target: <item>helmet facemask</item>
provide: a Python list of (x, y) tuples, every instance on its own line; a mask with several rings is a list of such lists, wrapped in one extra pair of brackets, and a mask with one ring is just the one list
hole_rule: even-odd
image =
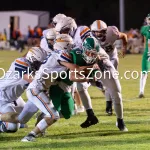
[(87, 64), (91, 64), (95, 63), (98, 56), (98, 52), (97, 54), (96, 50), (89, 50), (85, 49), (83, 53), (82, 52), (83, 58), (86, 62)]
[(92, 31), (95, 37), (99, 40), (103, 42), (106, 40), (106, 33), (107, 29), (103, 29), (99, 31)]
[(91, 64), (95, 63), (99, 53), (99, 45), (98, 41), (94, 38), (87, 38), (83, 43), (82, 47), (83, 49), (83, 54), (82, 52), (83, 59), (87, 62), (85, 63)]
[(46, 39), (48, 44), (48, 47), (53, 50), (54, 40), (55, 39)]
[(31, 63), (31, 67), (33, 71), (38, 71), (42, 63), (43, 62), (38, 61), (34, 61)]
[(62, 28), (60, 32), (60, 34), (69, 34), (71, 29), (69, 28)]

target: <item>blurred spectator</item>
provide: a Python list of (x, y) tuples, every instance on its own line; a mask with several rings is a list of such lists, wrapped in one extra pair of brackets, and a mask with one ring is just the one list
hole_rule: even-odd
[(126, 32), (128, 38), (128, 42), (127, 51), (128, 53), (132, 53), (137, 54), (138, 53), (142, 53), (144, 48), (143, 47), (143, 38), (141, 34), (140, 33), (139, 29), (135, 29), (131, 28), (130, 30)]
[(33, 43), (36, 47), (37, 46), (40, 44), (40, 40), (42, 36), (42, 29), (41, 28), (37, 26), (37, 27), (34, 28), (34, 38)]
[(13, 42), (13, 46), (20, 52), (22, 52), (24, 48), (25, 40), (24, 36), (22, 35), (19, 29), (14, 29), (16, 30), (13, 30), (12, 34)]
[(30, 28), (32, 27), (28, 26), (28, 30), (27, 41), (28, 47), (32, 47), (33, 45), (33, 40), (34, 34), (34, 30)]
[(6, 37), (5, 34), (4, 34), (0, 32), (0, 49), (5, 49), (5, 48), (7, 45)]

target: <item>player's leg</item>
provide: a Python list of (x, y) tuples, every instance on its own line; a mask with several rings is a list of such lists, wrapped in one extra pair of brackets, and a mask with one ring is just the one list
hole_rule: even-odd
[(23, 100), (21, 96), (14, 102), (16, 103), (14, 107), (17, 112), (20, 113), (25, 105), (26, 104), (24, 100)]
[[(106, 105), (106, 112), (108, 115), (112, 115), (113, 111), (112, 110), (112, 100), (110, 94), (107, 89), (107, 87), (105, 91)], [(118, 55), (116, 47), (113, 52), (110, 54), (109, 53), (110, 60), (117, 71), (119, 62)]]
[(90, 126), (98, 123), (98, 120), (93, 111), (92, 106), (90, 95), (89, 96), (88, 90), (89, 84), (86, 82), (82, 82), (84, 83), (77, 83), (77, 88), (81, 98), (83, 104), (86, 110), (87, 116), (86, 122), (85, 120), (80, 126), (83, 128), (86, 128)]
[[(61, 82), (59, 85), (55, 85), (51, 86), (49, 91), (50, 99), (52, 100), (53, 104), (56, 109), (65, 119), (69, 119), (74, 113), (74, 101), (69, 89), (70, 89), (70, 86), (66, 85), (65, 83)], [(59, 86), (63, 85), (64, 88), (63, 89)], [(60, 94), (56, 94), (56, 90), (58, 93)], [(68, 89), (68, 93), (67, 90), (64, 89)]]
[(107, 89), (110, 94), (111, 97), (113, 101), (114, 107), (115, 112), (117, 117), (117, 121), (118, 125), (117, 123), (118, 128), (122, 131), (127, 131), (127, 127), (126, 129), (123, 119), (123, 105), (122, 100), (121, 87), (120, 82), (119, 80), (114, 78), (114, 77), (116, 70), (112, 64), (109, 60), (108, 60), (103, 63), (105, 64), (99, 64), (99, 66), (104, 65), (108, 66), (109, 67), (108, 72), (103, 72), (103, 75), (101, 79), (104, 85)]
[(30, 133), (21, 140), (24, 142), (33, 141), (35, 139), (36, 135), (37, 135), (44, 131), (45, 130), (55, 122), (59, 119), (59, 114), (53, 106), (54, 105), (51, 105), (50, 101), (46, 94), (43, 92), (37, 93), (37, 90), (36, 92), (32, 89), (31, 91), (31, 89), (27, 91), (27, 96), (29, 100), (31, 100), (32, 103), (35, 104), (38, 109), (45, 114), (44, 118), (42, 119)]
[[(0, 132), (7, 132), (8, 133), (15, 132), (19, 129), (20, 125), (20, 123), (13, 123), (2, 121), (0, 121)], [(10, 103), (5, 102), (7, 101), (0, 101), (0, 111), (1, 115), (7, 113), (8, 112), (12, 112), (10, 113), (16, 112), (15, 109), (14, 109), (12, 104)]]
[(74, 113), (74, 100), (71, 94), (72, 93), (66, 92), (65, 92), (62, 97), (61, 104), (61, 112), (65, 119), (69, 119)]
[(148, 72), (147, 63), (147, 52), (145, 49), (145, 51), (142, 58), (142, 71), (140, 79), (140, 87), (139, 98), (144, 98), (144, 91), (146, 83), (147, 77), (147, 70)]
[[(26, 103), (25, 102), (22, 98), (21, 95), (14, 103), (14, 110), (15, 108), (16, 112), (21, 113), (21, 112), (23, 109)], [(28, 127), (27, 124), (20, 124), (20, 128), (27, 128)]]
[(77, 84), (75, 81), (72, 86), (72, 95), (74, 99), (75, 103), (75, 109), (76, 113), (79, 113), (84, 112), (84, 107), (82, 103), (82, 101), (80, 97), (79, 93), (77, 89)]

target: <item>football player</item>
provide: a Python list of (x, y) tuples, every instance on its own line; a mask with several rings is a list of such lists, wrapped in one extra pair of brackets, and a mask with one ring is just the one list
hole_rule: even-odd
[(47, 55), (49, 55), (53, 50), (54, 41), (56, 37), (57, 33), (56, 34), (55, 28), (51, 28), (50, 30), (49, 28), (47, 32), (45, 36), (44, 34), (42, 40), (41, 38), (40, 46), (42, 49), (46, 51)]
[(140, 87), (139, 98), (143, 98), (145, 97), (144, 95), (144, 91), (146, 83), (147, 77), (147, 73), (150, 69), (150, 14), (148, 14), (146, 18), (146, 23), (147, 25), (142, 26), (141, 30), (141, 34), (144, 36), (145, 40), (145, 48), (142, 59), (142, 72), (140, 80)]
[[(77, 27), (77, 25), (74, 19), (70, 17), (67, 17), (58, 22), (55, 28), (57, 32), (62, 33), (68, 34), (73, 38), (74, 42), (76, 48), (81, 48), (82, 50), (82, 44), (87, 37), (90, 37), (90, 31), (89, 27), (85, 26), (81, 26)], [(98, 120), (93, 111), (92, 107), (91, 100), (90, 96), (88, 92), (88, 88), (90, 85), (89, 83), (85, 82), (81, 83), (77, 83), (77, 89), (81, 98), (83, 104), (86, 110), (87, 116), (87, 120), (92, 123), (87, 125), (90, 125), (88, 126), (98, 123)], [(82, 125), (81, 126), (82, 128)]]
[[(26, 56), (26, 57), (17, 58), (11, 65), (9, 69), (5, 75), (3, 79), (0, 80), (0, 113), (2, 114), (10, 112), (16, 112), (16, 109), (22, 109), (23, 107), (16, 108), (13, 104), (17, 105), (17, 102), (21, 107), (22, 103), (21, 97), (20, 97), (25, 90), (28, 86), (31, 81), (33, 80), (32, 76), (30, 76), (30, 73), (34, 73), (38, 70), (41, 63), (44, 60), (45, 56), (42, 50), (38, 47), (32, 47), (28, 52)], [(0, 132), (16, 132), (20, 126), (20, 123), (0, 122)], [(21, 105), (19, 104), (20, 102), (21, 100)]]
[[(115, 46), (115, 41), (121, 39), (123, 41), (123, 45), (122, 54), (124, 56), (127, 46), (127, 37), (125, 33), (119, 32), (118, 28), (114, 26), (107, 26), (105, 22), (101, 20), (97, 20), (92, 23), (91, 28), (92, 34), (97, 38), (100, 43), (101, 46), (106, 52), (109, 56), (110, 60), (113, 64), (116, 69), (118, 68), (118, 54), (117, 50)], [(106, 113), (108, 113), (108, 115), (112, 115), (112, 101), (107, 89), (105, 90), (106, 104)]]

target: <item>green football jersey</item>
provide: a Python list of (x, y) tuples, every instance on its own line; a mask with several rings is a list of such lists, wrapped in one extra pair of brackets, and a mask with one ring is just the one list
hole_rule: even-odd
[(146, 41), (145, 45), (146, 44), (145, 46), (145, 50), (150, 52), (150, 26), (143, 26), (141, 29), (141, 33), (144, 37), (145, 35)]
[(72, 58), (72, 62), (77, 65), (80, 66), (86, 66), (87, 64), (83, 58), (82, 53), (83, 51), (81, 49), (77, 48), (78, 49), (74, 49), (70, 51), (70, 54)]

